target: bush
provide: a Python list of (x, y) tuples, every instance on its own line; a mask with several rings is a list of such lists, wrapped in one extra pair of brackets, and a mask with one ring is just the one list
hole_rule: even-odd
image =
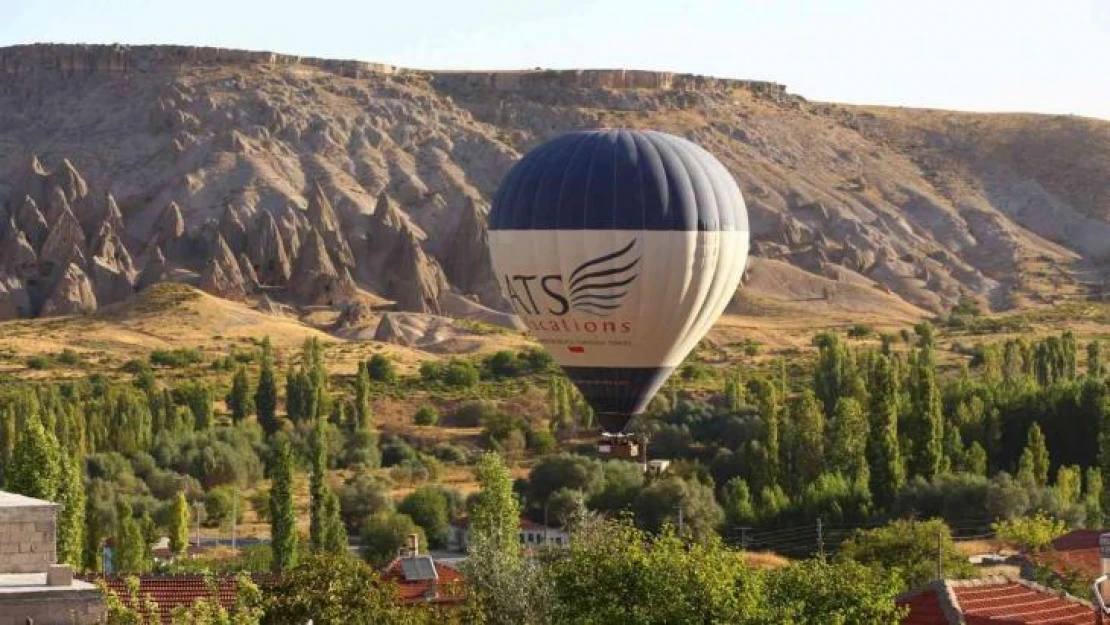
[(374, 354), (367, 363), (367, 368), (369, 376), (373, 380), (386, 383), (393, 383), (396, 379), (396, 372), (393, 363), (387, 356), (380, 354)]
[(152, 351), (149, 358), (152, 365), (173, 368), (180, 368), (199, 363), (203, 361), (203, 357), (199, 350), (192, 348), (178, 348), (167, 350), (156, 350)]
[(483, 363), (484, 368), (494, 377), (514, 377), (526, 372), (526, 367), (513, 352), (505, 350), (501, 350), (487, 357)]
[(348, 479), (337, 493), (340, 500), (340, 507), (341, 515), (346, 526), (352, 529), (362, 527), (371, 516), (382, 512), (391, 511), (393, 507), (393, 501), (389, 492), (389, 484), (384, 480), (370, 473), (360, 473)]
[(53, 362), (49, 357), (42, 355), (35, 355), (26, 359), (25, 364), (28, 369), (35, 370), (50, 370), (53, 366)]
[(415, 414), (414, 421), (416, 425), (425, 426), (432, 426), (438, 424), (439, 420), (439, 414), (435, 407), (428, 405), (426, 405), (419, 408)]
[(217, 487), (207, 492), (204, 499), (205, 511), (203, 522), (206, 527), (219, 527), (230, 521), (235, 507), (235, 496), (232, 490), (226, 487)]
[(425, 543), (424, 531), (407, 515), (385, 510), (376, 514), (368, 519), (360, 531), (361, 556), (375, 567), (383, 567), (395, 558), (398, 550), (404, 546), (410, 534), (416, 534), (421, 542)]
[(477, 384), (480, 378), (480, 372), (473, 364), (467, 361), (459, 360), (452, 360), (443, 368), (442, 375), (442, 381), (449, 386), (460, 387), (471, 387)]
[(1018, 545), (1024, 550), (1036, 552), (1049, 545), (1056, 538), (1065, 533), (1067, 528), (1065, 523), (1047, 516), (1042, 513), (1038, 513), (1031, 517), (1022, 517), (994, 523), (990, 526), (996, 533), (998, 539)]
[(415, 460), (417, 457), (417, 452), (409, 443), (402, 438), (395, 436), (388, 436), (382, 440), (381, 449), (381, 465), (384, 467), (391, 467), (402, 463), (409, 460)]
[(462, 404), (457, 410), (454, 417), (459, 427), (478, 427), (488, 418), (497, 413), (497, 407), (495, 403), (488, 401), (473, 401)]
[(408, 515), (414, 522), (422, 528), (429, 541), (428, 545), (432, 548), (442, 548), (447, 545), (450, 527), (450, 500), (441, 487), (433, 486), (424, 486), (407, 495), (397, 507), (398, 512)]
[(470, 460), (469, 453), (465, 448), (447, 443), (439, 443), (430, 450), (432, 455), (441, 461), (456, 464), (467, 464)]
[(842, 544), (837, 556), (839, 559), (852, 560), (867, 566), (876, 566), (886, 570), (897, 570), (901, 576), (903, 589), (914, 588), (935, 578), (937, 567), (938, 547), (942, 557), (942, 563), (945, 574), (951, 578), (971, 577), (974, 573), (974, 567), (960, 554), (951, 538), (951, 530), (942, 520), (908, 521), (900, 520), (879, 528), (857, 531)]
[(692, 382), (705, 380), (711, 377), (710, 370), (704, 365), (697, 363), (690, 363), (683, 366), (680, 373), (683, 380)]
[(83, 358), (73, 350), (67, 348), (54, 356), (55, 363), (56, 362), (67, 366), (76, 367), (84, 364)]
[(857, 324), (848, 329), (847, 335), (852, 338), (865, 338), (870, 336), (875, 332), (871, 326), (863, 324)]
[(535, 429), (529, 429), (526, 433), (526, 438), (527, 448), (533, 453), (541, 455), (550, 453), (556, 448), (556, 441), (554, 436), (549, 430)]

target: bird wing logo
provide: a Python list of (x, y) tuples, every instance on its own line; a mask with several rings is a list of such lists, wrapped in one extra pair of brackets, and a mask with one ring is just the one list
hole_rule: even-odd
[(616, 251), (587, 261), (578, 266), (569, 277), (568, 294), (571, 309), (585, 313), (603, 317), (609, 316), (620, 307), (623, 300), (629, 293), (629, 287), (638, 277), (637, 267), (641, 259), (640, 255), (633, 258), (633, 249), (637, 241), (635, 238), (622, 248)]

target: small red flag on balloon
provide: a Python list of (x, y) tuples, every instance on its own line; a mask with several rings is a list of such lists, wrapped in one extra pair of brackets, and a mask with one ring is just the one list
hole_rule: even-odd
[(568, 350), (573, 353), (584, 353), (584, 350), (585, 351), (583, 346), (568, 346)]

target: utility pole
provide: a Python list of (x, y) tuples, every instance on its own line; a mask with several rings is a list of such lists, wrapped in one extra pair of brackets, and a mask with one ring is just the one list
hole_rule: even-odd
[(678, 532), (680, 536), (683, 534), (684, 524), (683, 508), (681, 502), (678, 507)]
[(236, 534), (237, 526), (237, 502), (238, 490), (237, 488), (233, 490), (233, 505), (232, 516), (231, 539), (231, 546), (233, 550), (237, 548), (237, 538)]
[(820, 559), (824, 562), (826, 555), (824, 546), (822, 522), (820, 517), (818, 517), (816, 523), (818, 547), (818, 554)]
[(937, 579), (945, 579), (945, 537), (944, 530), (937, 530)]
[(548, 541), (548, 513), (549, 509), (550, 497), (549, 496), (546, 502), (545, 500), (544, 509), (544, 519), (543, 542), (543, 546), (547, 547)]
[(201, 545), (200, 525), (200, 521), (201, 507), (199, 502), (194, 502), (195, 516), (194, 514), (196, 520), (195, 525), (196, 545), (198, 549)]

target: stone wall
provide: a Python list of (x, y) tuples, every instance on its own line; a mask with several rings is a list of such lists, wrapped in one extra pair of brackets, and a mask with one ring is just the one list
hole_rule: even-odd
[(30, 507), (0, 507), (0, 573), (37, 573), (46, 572), (56, 561), (56, 507), (43, 505)]
[(105, 610), (100, 590), (95, 588), (65, 592), (64, 597), (52, 592), (6, 593), (0, 597), (0, 625), (26, 625), (29, 617), (35, 625), (89, 625), (100, 622)]

